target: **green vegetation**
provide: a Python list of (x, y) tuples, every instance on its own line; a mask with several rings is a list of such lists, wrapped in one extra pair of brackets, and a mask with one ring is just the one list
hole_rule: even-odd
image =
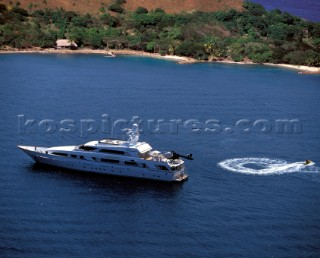
[(142, 7), (138, 7), (135, 12), (137, 14), (144, 14), (148, 13), (148, 10), (146, 8)]
[(119, 13), (123, 13), (124, 11), (124, 9), (122, 5), (127, 1), (124, 0), (116, 0), (115, 2), (108, 7), (108, 11), (109, 10), (113, 12)]
[(244, 3), (245, 11), (241, 12), (233, 10), (210, 13), (197, 12), (191, 13), (167, 14), (162, 9), (150, 10), (139, 6), (135, 12), (126, 12), (123, 8), (125, 1), (117, 0), (107, 8), (113, 12), (109, 13), (104, 8), (100, 8), (99, 16), (93, 16), (89, 14), (81, 15), (74, 12), (61, 9), (51, 10), (33, 10), (34, 6), (30, 5), (26, 11), (17, 5), (9, 8), (0, 3), (0, 47), (8, 46), (16, 48), (29, 48), (35, 46), (44, 48), (53, 47), (57, 38), (67, 38), (73, 40), (81, 47), (119, 49), (126, 48), (164, 54), (174, 54), (191, 57), (202, 60), (215, 60), (229, 58), (235, 61), (250, 60), (259, 63), (267, 62), (296, 64), (314, 66), (320, 66), (320, 23), (309, 22), (279, 10), (267, 11), (260, 5), (249, 2)]

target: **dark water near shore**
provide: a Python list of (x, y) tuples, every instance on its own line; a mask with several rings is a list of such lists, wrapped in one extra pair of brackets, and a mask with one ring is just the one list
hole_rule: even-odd
[(302, 17), (308, 20), (318, 22), (320, 21), (320, 1), (316, 0), (302, 0), (304, 1), (298, 0), (252, 0), (252, 2), (254, 2), (262, 4), (266, 9), (270, 10), (275, 9), (279, 9), (283, 11), (289, 12), (289, 13), (297, 16)]
[[(0, 257), (216, 257), (295, 257), (302, 256), (318, 257), (320, 252), (320, 172), (317, 166), (292, 172), (286, 169), (279, 171), (271, 167), (268, 175), (260, 176), (252, 174), (227, 171), (217, 165), (221, 160), (239, 158), (267, 158), (273, 160), (281, 159), (289, 164), (308, 159), (320, 163), (320, 122), (319, 118), (320, 102), (320, 76), (301, 76), (294, 71), (271, 67), (206, 64), (180, 65), (167, 61), (135, 57), (106, 58), (93, 55), (0, 55), (0, 113), (2, 118), (0, 139)], [(216, 134), (206, 132), (192, 133), (190, 128), (180, 128), (177, 134), (165, 133), (156, 135), (147, 130), (140, 138), (160, 150), (175, 150), (182, 153), (194, 153), (194, 162), (186, 162), (190, 177), (184, 184), (169, 184), (76, 173), (45, 167), (34, 166), (32, 160), (16, 148), (17, 143), (44, 146), (76, 144), (103, 137), (101, 132), (82, 138), (79, 132), (67, 135), (60, 132), (48, 134), (41, 127), (36, 134), (28, 129), (25, 134), (19, 132), (17, 115), (23, 115), (28, 119), (51, 119), (58, 122), (64, 119), (95, 119), (100, 122), (102, 114), (109, 114), (112, 120), (129, 119), (137, 115), (144, 119), (163, 119), (168, 122), (172, 119), (196, 119), (203, 122), (209, 119), (219, 119), (221, 124), (234, 129), (233, 134), (226, 130)], [(282, 134), (272, 130), (265, 134), (258, 130), (245, 134), (235, 130), (235, 122), (240, 119), (264, 119), (272, 122), (278, 119), (298, 119), (302, 124), (302, 133)], [(256, 164), (251, 164), (250, 169), (258, 169)]]

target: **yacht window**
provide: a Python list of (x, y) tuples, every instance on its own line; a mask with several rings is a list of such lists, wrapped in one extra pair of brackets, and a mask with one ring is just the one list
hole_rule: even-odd
[(54, 152), (51, 154), (55, 155), (60, 156), (67, 156), (69, 155), (65, 153)]
[(78, 148), (78, 149), (88, 151), (92, 151), (96, 150), (96, 148), (88, 146), (80, 145)]
[(84, 159), (84, 156), (80, 156), (80, 159)]
[(115, 150), (101, 149), (100, 152), (113, 154), (124, 155), (124, 152), (122, 151)]
[(132, 161), (126, 161), (125, 164), (128, 165), (134, 166), (138, 166), (138, 164), (136, 162)]
[(172, 171), (177, 170), (181, 170), (183, 167), (183, 165), (178, 165), (180, 166), (172, 167), (171, 169)]
[(168, 168), (167, 167), (162, 165), (158, 165), (157, 167), (161, 170), (169, 171), (168, 170)]
[(113, 163), (119, 163), (119, 160), (109, 159), (101, 159), (102, 162)]
[(77, 155), (71, 154), (72, 159), (73, 158), (77, 158)]

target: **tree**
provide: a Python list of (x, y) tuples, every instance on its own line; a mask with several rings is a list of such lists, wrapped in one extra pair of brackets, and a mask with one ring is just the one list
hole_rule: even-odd
[(85, 29), (83, 32), (83, 44), (87, 46), (90, 46), (94, 48), (102, 48), (103, 46), (103, 42), (102, 42), (104, 35), (104, 34), (102, 29), (94, 28), (88, 28), (90, 29)]
[(118, 13), (122, 13), (124, 12), (124, 8), (120, 5), (116, 3), (109, 5), (108, 10)]
[(149, 52), (154, 52), (157, 45), (156, 43), (152, 41), (153, 42), (149, 42), (146, 47), (146, 50)]
[(319, 52), (317, 52), (313, 50), (307, 50), (305, 54), (304, 53), (305, 59), (305, 65), (310, 66), (314, 66), (319, 67), (320, 65), (320, 56)]
[(103, 44), (107, 46), (107, 48), (118, 48), (120, 44), (121, 45), (124, 40), (123, 41), (123, 36), (121, 30), (119, 29), (109, 27), (109, 28), (104, 31), (103, 39), (102, 40)]
[(128, 38), (128, 47), (132, 49), (139, 50), (141, 50), (142, 46), (142, 44), (141, 35), (137, 33), (138, 34), (130, 35), (126, 38)]
[(29, 16), (28, 11), (24, 9), (17, 6), (14, 6), (11, 11), (15, 13), (19, 14), (23, 16)]
[(137, 7), (136, 11), (134, 12), (137, 14), (144, 14), (148, 13), (148, 10), (146, 8), (142, 7)]
[(267, 13), (266, 12), (266, 11), (264, 7), (260, 4), (255, 3), (246, 1), (243, 5), (244, 8), (251, 14), (255, 16), (261, 16)]
[(75, 41), (79, 46), (82, 46), (84, 44), (83, 41), (85, 37), (85, 29), (80, 27), (73, 27), (69, 30), (67, 34), (67, 38), (71, 40), (71, 41)]
[(286, 63), (293, 64), (297, 64), (311, 66), (320, 66), (320, 54), (317, 52), (313, 50), (308, 50), (306, 51), (294, 51), (287, 54), (283, 57), (283, 61)]
[(233, 61), (238, 62), (243, 61), (243, 60), (245, 56), (245, 52), (244, 43), (245, 43), (244, 39), (240, 38), (235, 40), (229, 45), (228, 50), (230, 55)]
[(208, 55), (205, 53), (205, 49), (203, 45), (199, 43), (188, 41), (183, 41), (180, 46), (176, 49), (176, 53), (177, 55), (186, 56), (192, 57), (197, 59), (204, 60), (208, 59)]
[(226, 56), (226, 49), (221, 39), (217, 37), (213, 36), (205, 39), (204, 48), (207, 55), (214, 59), (218, 59)]
[(163, 14), (159, 13), (148, 13), (144, 14), (136, 14), (133, 16), (133, 20), (136, 28), (139, 29), (144, 26), (144, 27), (149, 26), (157, 26), (157, 25), (162, 19)]
[(258, 63), (266, 63), (272, 61), (272, 56), (273, 54), (269, 46), (263, 43), (257, 42), (249, 42), (251, 43), (247, 43), (244, 47), (245, 47), (244, 54), (250, 58), (253, 62)]
[(90, 14), (87, 14), (83, 16), (76, 16), (72, 18), (72, 20), (73, 26), (80, 27), (84, 27), (88, 28), (93, 26), (94, 23), (93, 18)]
[(320, 38), (317, 38), (313, 39), (313, 43), (312, 41), (313, 45), (318, 52), (320, 52)]
[(174, 27), (168, 27), (164, 28), (160, 34), (160, 38), (167, 38), (171, 40), (182, 40), (183, 38), (182, 32), (180, 28), (176, 26)]
[(272, 39), (272, 40), (276, 40), (280, 41), (287, 40), (288, 38), (289, 29), (288, 25), (287, 25), (283, 23), (280, 23), (273, 25), (268, 28), (268, 37)]
[(294, 52), (290, 52), (285, 55), (282, 60), (284, 63), (295, 64), (305, 64), (305, 57), (303, 52), (301, 51), (292, 51)]
[(109, 14), (105, 14), (107, 13), (104, 14), (100, 16), (100, 20), (102, 23), (103, 24), (107, 25), (111, 27), (117, 27), (119, 23), (118, 19), (114, 17)]

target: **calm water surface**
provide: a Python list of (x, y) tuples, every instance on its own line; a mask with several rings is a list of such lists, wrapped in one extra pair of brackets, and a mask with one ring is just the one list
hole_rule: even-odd
[[(320, 162), (320, 119), (320, 76), (300, 76), (294, 71), (268, 67), (207, 64), (187, 65), (177, 65), (173, 62), (135, 57), (120, 57), (115, 59), (92, 55), (0, 55), (0, 113), (2, 118), (0, 140), (0, 257), (7, 257), (228, 257), (273, 256), (277, 257), (320, 256), (320, 173), (317, 165), (311, 170), (283, 171), (262, 176), (229, 171), (221, 168), (218, 163), (225, 159), (246, 158), (258, 158), (279, 159), (289, 164), (309, 159)], [(181, 128), (177, 134), (164, 133), (154, 134), (146, 130), (140, 138), (161, 150), (175, 150), (182, 153), (193, 153), (195, 160), (187, 163), (190, 179), (183, 184), (169, 184), (78, 173), (34, 165), (32, 160), (16, 148), (17, 143), (44, 146), (77, 144), (106, 136), (100, 131), (93, 135), (81, 136), (79, 131), (72, 134), (55, 133), (49, 134), (38, 128), (38, 133), (28, 129), (24, 135), (18, 128), (18, 115), (25, 115), (25, 119), (51, 119), (58, 122), (64, 119), (95, 119), (100, 122), (102, 114), (109, 114), (112, 119), (130, 119), (134, 116), (139, 116), (143, 119), (177, 119), (220, 120), (223, 125), (233, 129), (237, 120), (242, 119), (274, 121), (278, 119), (298, 119), (302, 124), (302, 133), (280, 134), (273, 130), (266, 134), (255, 131), (246, 135), (235, 130), (231, 134), (224, 130), (220, 133), (191, 133), (190, 128)], [(251, 168), (258, 169), (256, 164), (251, 164)]]
[(269, 10), (274, 9), (279, 9), (283, 11), (289, 12), (289, 13), (312, 21), (319, 22), (320, 20), (320, 1), (318, 0), (302, 0), (304, 1), (298, 0), (252, 0), (252, 2), (254, 2), (262, 4), (265, 8)]

